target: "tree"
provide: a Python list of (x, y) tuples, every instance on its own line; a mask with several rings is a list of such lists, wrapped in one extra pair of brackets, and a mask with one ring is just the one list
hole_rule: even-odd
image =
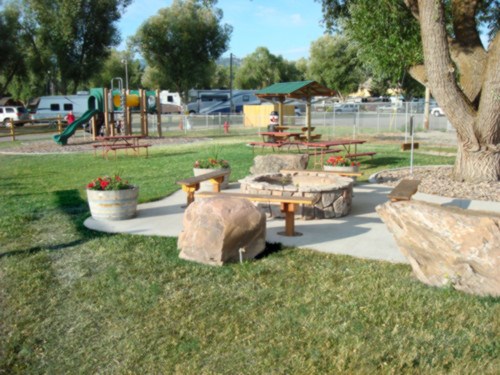
[(242, 89), (259, 89), (270, 85), (276, 82), (296, 81), (301, 79), (302, 75), (294, 62), (290, 62), (286, 60), (281, 56), (275, 56), (265, 47), (258, 47), (254, 52), (243, 59), (241, 66), (238, 70), (235, 77), (235, 86)]
[(349, 42), (345, 37), (337, 35), (336, 36), (324, 35), (312, 43), (310, 49), (309, 75), (312, 79), (325, 86), (334, 89), (340, 93), (346, 94), (357, 90), (359, 85), (365, 78), (361, 64), (357, 57), (357, 49), (354, 44)]
[[(88, 0), (81, 0), (77, 2), (70, 0), (23, 0), (22, 5), (22, 27), (30, 37), (31, 49), (39, 54), (39, 59), (45, 71), (50, 71), (53, 77), (57, 76), (60, 81), (59, 90), (63, 93), (75, 91), (93, 75), (100, 70), (102, 62), (107, 58), (110, 46), (116, 45), (119, 41), (119, 36), (115, 23), (120, 17), (120, 13), (130, 4), (131, 0), (108, 0), (104, 1)], [(48, 54), (47, 58), (41, 54)]]
[(109, 87), (112, 79), (118, 77), (122, 78), (124, 83), (124, 87), (126, 86), (125, 79), (125, 67), (124, 60), (126, 60), (127, 64), (128, 85), (130, 89), (135, 89), (145, 87), (152, 88), (156, 88), (161, 86), (143, 86), (141, 81), (144, 69), (141, 65), (139, 60), (132, 58), (132, 51), (119, 51), (112, 49), (107, 59), (103, 62), (100, 71), (89, 81), (90, 87)]
[(213, 1), (209, 1), (204, 4), (195, 0), (174, 0), (170, 7), (160, 9), (158, 14), (148, 19), (140, 28), (134, 38), (134, 43), (150, 67), (154, 68), (167, 83), (166, 87), (172, 87), (182, 95), (184, 100), (187, 100), (189, 89), (196, 87), (209, 81), (209, 74), (212, 70), (212, 63), (227, 50), (232, 27), (228, 25), (221, 25), (222, 11), (213, 7)]
[[(350, 24), (357, 24), (364, 22), (356, 17), (360, 14), (365, 14), (364, 21), (382, 16), (376, 10), (382, 5), (406, 5), (409, 13), (398, 21), (410, 25), (414, 21), (418, 26), (420, 41), (415, 45), (412, 38), (401, 36), (400, 41), (392, 40), (391, 30), (396, 27), (394, 20), (389, 18), (386, 27), (378, 30), (379, 36), (372, 35), (371, 48), (380, 51), (384, 33), (402, 51), (406, 49), (413, 54), (404, 57), (411, 75), (420, 82), (429, 87), (434, 97), (447, 115), (448, 119), (457, 131), (458, 146), (454, 169), (454, 178), (461, 181), (477, 182), (482, 181), (498, 181), (500, 177), (500, 68), (500, 37), (498, 31), (500, 21), (498, 0), (407, 0), (371, 2), (364, 0), (322, 0), (324, 16), (328, 26), (348, 29)], [(491, 41), (487, 50), (483, 46), (480, 38), (479, 27), (481, 21), (487, 22), (489, 28)], [(419, 50), (423, 59), (418, 58)], [(410, 13), (416, 21), (411, 20)], [(369, 18), (365, 12), (371, 13)]]

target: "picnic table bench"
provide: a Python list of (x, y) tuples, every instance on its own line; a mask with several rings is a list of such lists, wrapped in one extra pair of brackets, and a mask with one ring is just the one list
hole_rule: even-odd
[(229, 170), (221, 169), (197, 176), (191, 177), (181, 180), (177, 181), (176, 184), (181, 185), (183, 191), (187, 192), (187, 203), (186, 207), (190, 205), (194, 200), (194, 194), (200, 187), (200, 183), (206, 181), (210, 181), (213, 185), (213, 192), (220, 192), (221, 188), (221, 185), (224, 180), (225, 176), (229, 174)]
[(314, 202), (314, 198), (302, 197), (291, 197), (267, 195), (256, 194), (234, 193), (199, 192), (195, 196), (205, 198), (217, 196), (227, 196), (247, 199), (254, 202), (279, 203), (281, 212), (285, 213), (285, 231), (277, 233), (284, 236), (299, 236), (303, 234), (295, 231), (295, 210), (296, 206), (301, 204), (312, 205)]
[(346, 156), (347, 158), (356, 159), (357, 157), (364, 156), (368, 156), (372, 157), (377, 154), (375, 153), (377, 152), (361, 152), (357, 153), (358, 152), (354, 153), (347, 153)]
[(418, 185), (420, 184), (421, 180), (407, 179), (402, 179), (398, 184), (388, 195), (391, 201), (396, 202), (394, 201), (410, 200), (412, 196), (416, 193), (418, 189)]
[(141, 135), (119, 135), (115, 136), (109, 136), (97, 137), (96, 139), (99, 143), (92, 145), (94, 149), (94, 155), (96, 155), (97, 149), (102, 148), (102, 156), (107, 158), (108, 152), (113, 151), (116, 160), (116, 151), (121, 149), (126, 150), (132, 149), (137, 156), (139, 156), (139, 150), (142, 148), (146, 150), (146, 158), (148, 155), (148, 148), (152, 146), (151, 144), (144, 144), (140, 143), (140, 139), (145, 138)]

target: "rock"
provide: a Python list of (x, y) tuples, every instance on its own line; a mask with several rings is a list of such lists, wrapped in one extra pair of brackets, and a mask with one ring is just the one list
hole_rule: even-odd
[(243, 259), (249, 259), (253, 258), (265, 249), (266, 223), (265, 215), (248, 200), (240, 198), (218, 196), (213, 198), (199, 199), (188, 206), (183, 218), (183, 230), (178, 237), (178, 248), (181, 249), (180, 258), (212, 265), (222, 265), (226, 263), (239, 261), (239, 249), (244, 248)]
[(303, 170), (307, 169), (309, 158), (309, 154), (283, 154), (279, 155), (275, 154), (270, 154), (268, 155), (260, 155), (255, 157), (253, 165), (250, 169), (250, 173), (254, 175), (272, 173), (279, 173), (281, 169)]
[(451, 207), (446, 207), (419, 201), (386, 202), (376, 207), (378, 213), (394, 236), (401, 251), (408, 259), (417, 278), (425, 284), (436, 286), (452, 285), (456, 289), (468, 293), (482, 295), (500, 296), (500, 215)]

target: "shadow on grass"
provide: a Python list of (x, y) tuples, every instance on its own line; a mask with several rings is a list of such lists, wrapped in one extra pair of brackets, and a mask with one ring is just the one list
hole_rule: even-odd
[(405, 157), (375, 157), (372, 159), (368, 159), (362, 160), (360, 161), (362, 165), (368, 165), (372, 167), (384, 166), (391, 165), (398, 165), (404, 162), (409, 158)]
[(266, 242), (266, 245), (264, 251), (257, 255), (254, 259), (261, 259), (271, 255), (275, 253), (277, 253), (283, 250), (283, 244), (276, 242), (277, 243), (272, 243)]
[(50, 245), (45, 245), (37, 246), (23, 250), (12, 251), (3, 253), (0, 254), (0, 259), (4, 257), (19, 255), (29, 255), (37, 253), (41, 251), (58, 251), (83, 244), (89, 240), (94, 238), (103, 236), (103, 233), (94, 232), (87, 229), (83, 224), (83, 218), (88, 212), (87, 202), (80, 197), (79, 191), (75, 189), (55, 191), (57, 210), (61, 212), (60, 220), (67, 220), (72, 224), (76, 232), (80, 238), (69, 242)]

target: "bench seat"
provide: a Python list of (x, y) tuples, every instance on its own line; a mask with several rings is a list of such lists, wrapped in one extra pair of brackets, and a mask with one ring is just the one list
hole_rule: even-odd
[(362, 152), (360, 153), (354, 153), (346, 154), (347, 159), (348, 158), (352, 158), (354, 159), (361, 156), (368, 156), (372, 157), (377, 154), (375, 153), (377, 152)]
[(399, 182), (399, 184), (388, 194), (388, 198), (392, 201), (410, 200), (412, 196), (416, 193), (418, 189), (418, 185), (420, 184), (421, 180), (404, 179)]
[(200, 187), (200, 183), (206, 181), (210, 181), (213, 185), (214, 192), (220, 192), (222, 183), (224, 179), (231, 171), (224, 169), (219, 170), (215, 170), (211, 172), (197, 176), (191, 177), (181, 180), (177, 181), (176, 184), (180, 185), (183, 191), (187, 192), (187, 203), (186, 207), (190, 205), (194, 200), (194, 194)]

